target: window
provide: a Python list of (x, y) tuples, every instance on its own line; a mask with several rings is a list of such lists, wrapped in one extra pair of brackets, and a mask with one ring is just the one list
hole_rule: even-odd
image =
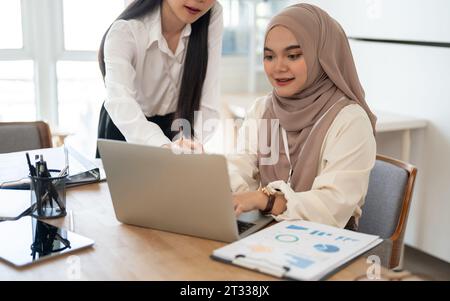
[(98, 63), (94, 61), (89, 62), (69, 61), (61, 61), (57, 63), (58, 86), (58, 100), (59, 128), (72, 134), (67, 138), (66, 142), (83, 153), (91, 157), (95, 155), (97, 133), (98, 119), (101, 106), (105, 98), (105, 92), (101, 74), (98, 67)]
[(19, 49), (23, 47), (22, 30), (21, 5), (20, 0), (2, 0), (0, 3), (0, 49)]
[(58, 114), (58, 129), (72, 134), (66, 139), (66, 143), (72, 146), (89, 157), (93, 157), (95, 153), (99, 110), (105, 98), (104, 85), (97, 61), (97, 53), (102, 37), (111, 24), (125, 8), (127, 1), (121, 0), (62, 0), (63, 30), (63, 53), (57, 63), (57, 84), (58, 94), (57, 98)]
[(33, 61), (24, 52), (22, 24), (22, 9), (20, 0), (2, 0), (0, 3), (0, 100), (0, 121), (23, 121), (34, 120), (36, 115), (36, 110), (34, 90), (34, 74)]
[(244, 55), (248, 53), (249, 49), (249, 39), (251, 27), (250, 18), (250, 7), (246, 1), (234, 0), (221, 0), (220, 2), (223, 8), (224, 30), (223, 36), (222, 51), (223, 55)]
[(64, 45), (66, 50), (87, 50), (96, 51), (98, 48), (103, 35), (109, 26), (118, 16), (124, 9), (125, 0), (63, 0), (63, 7), (64, 39)]
[(25, 121), (34, 120), (36, 117), (36, 111), (34, 95), (33, 70), (33, 61), (0, 61), (0, 121)]
[(296, 2), (292, 0), (276, 0), (272, 1), (262, 0), (219, 0), (223, 8), (224, 27), (223, 46), (223, 55), (246, 55), (251, 53), (253, 47), (262, 47), (262, 41), (267, 24), (271, 16), (283, 8)]

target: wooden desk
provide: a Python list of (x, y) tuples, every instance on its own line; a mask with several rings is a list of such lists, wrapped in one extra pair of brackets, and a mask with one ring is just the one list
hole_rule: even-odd
[[(374, 114), (378, 117), (376, 128), (377, 133), (390, 132), (398, 131), (402, 133), (402, 154), (400, 159), (408, 163), (410, 159), (411, 137), (411, 130), (425, 128), (428, 122), (425, 119), (406, 116), (400, 114), (375, 110)], [(238, 118), (244, 118), (247, 109), (257, 98), (266, 95), (264, 94), (238, 94), (222, 95), (222, 101), (226, 106), (233, 117)]]
[[(111, 201), (107, 184), (102, 183), (76, 187), (67, 191), (67, 205), (68, 211), (74, 213), (50, 223), (64, 227), (95, 240), (94, 247), (44, 261), (28, 267), (17, 269), (0, 260), (0, 280), (276, 280), (276, 278), (241, 268), (215, 261), (209, 257), (214, 249), (221, 247), (224, 243), (215, 241), (121, 224), (116, 220)], [(365, 275), (366, 269), (370, 266), (366, 263), (367, 255), (377, 253), (372, 250), (346, 267), (330, 278), (332, 280), (352, 280), (358, 276)], [(73, 278), (73, 269), (80, 271), (80, 278)], [(375, 249), (390, 247), (384, 243)]]

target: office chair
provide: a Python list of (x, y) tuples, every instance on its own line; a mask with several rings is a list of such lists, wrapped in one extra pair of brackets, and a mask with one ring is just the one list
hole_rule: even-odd
[(358, 231), (364, 233), (378, 235), (384, 239), (389, 239), (392, 243), (392, 247), (389, 254), (385, 254), (385, 258), (381, 258), (388, 268), (392, 269), (399, 266), (402, 253), (403, 242), (414, 185), (417, 172), (417, 168), (410, 164), (395, 159), (380, 155), (377, 155), (377, 159), (374, 167), (371, 172), (369, 182), (368, 190), (362, 210), (362, 215), (359, 221), (359, 226)]
[(47, 148), (52, 147), (52, 141), (50, 129), (47, 123), (40, 121), (33, 122), (0, 122), (0, 153), (14, 152), (19, 151), (42, 148)]

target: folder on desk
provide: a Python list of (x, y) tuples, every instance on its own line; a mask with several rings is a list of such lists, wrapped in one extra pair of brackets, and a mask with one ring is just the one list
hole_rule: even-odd
[(37, 155), (42, 155), (47, 162), (47, 166), (52, 169), (62, 170), (67, 163), (69, 166), (69, 175), (66, 183), (67, 187), (77, 186), (79, 185), (97, 182), (103, 180), (98, 166), (70, 147), (61, 146), (63, 147), (41, 149), (1, 154), (0, 155), (0, 188), (5, 189), (30, 189), (30, 182), (28, 177), (29, 173), (29, 169), (26, 160), (26, 155), (27, 151), (32, 159)]
[(268, 274), (281, 278), (285, 278), (297, 280), (320, 280), (352, 259), (378, 245), (382, 240), (378, 236), (370, 235), (305, 221), (283, 221), (233, 243), (213, 251), (212, 258), (221, 261)]

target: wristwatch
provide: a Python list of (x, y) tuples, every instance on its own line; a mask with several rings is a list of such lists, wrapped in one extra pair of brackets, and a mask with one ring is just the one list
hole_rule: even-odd
[(264, 193), (264, 194), (268, 196), (268, 201), (266, 207), (262, 210), (260, 210), (261, 214), (266, 215), (267, 215), (271, 214), (275, 201), (276, 197), (276, 193), (268, 190), (267, 187), (262, 187), (264, 188), (260, 188), (260, 191)]

